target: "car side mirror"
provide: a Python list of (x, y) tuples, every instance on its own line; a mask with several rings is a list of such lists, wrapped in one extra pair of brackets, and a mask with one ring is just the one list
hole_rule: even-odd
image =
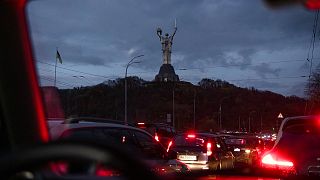
[(167, 158), (170, 159), (177, 159), (177, 152), (173, 151), (174, 150), (169, 150), (167, 154)]

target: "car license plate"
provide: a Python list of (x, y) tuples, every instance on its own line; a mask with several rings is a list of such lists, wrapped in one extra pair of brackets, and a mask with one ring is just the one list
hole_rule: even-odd
[(178, 158), (180, 160), (197, 160), (197, 157), (196, 156), (186, 155), (179, 155)]

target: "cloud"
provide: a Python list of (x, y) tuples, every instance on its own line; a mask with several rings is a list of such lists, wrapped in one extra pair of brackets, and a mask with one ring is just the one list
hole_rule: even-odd
[[(144, 78), (154, 77), (162, 63), (161, 44), (156, 34), (156, 28), (161, 27), (164, 33), (172, 34), (175, 17), (177, 20), (178, 30), (173, 42), (172, 62), (175, 67), (190, 69), (197, 68), (202, 73), (196, 73), (192, 79), (201, 79), (200, 75), (204, 77), (217, 76), (207, 67), (218, 66), (224, 66), (229, 79), (230, 74), (235, 74), (234, 79), (238, 79), (239, 73), (233, 73), (241, 71), (241, 77), (256, 76), (263, 78), (272, 76), (279, 77), (285, 74), (298, 72), (298, 66), (289, 63), (271, 64), (281, 56), (285, 56), (289, 60), (297, 57), (301, 58), (306, 56), (307, 48), (310, 41), (314, 14), (306, 11), (302, 8), (296, 7), (280, 11), (270, 10), (260, 1), (235, 0), (231, 1), (219, 0), (199, 0), (195, 1), (175, 0), (152, 1), (148, 0), (93, 0), (87, 1), (83, 0), (73, 1), (56, 0), (56, 1), (32, 1), (28, 8), (28, 13), (35, 53), (37, 59), (54, 60), (56, 46), (58, 48), (65, 61), (72, 64), (103, 66), (110, 68), (109, 72), (113, 72), (115, 63), (125, 64), (135, 55), (144, 54), (143, 62), (139, 64), (137, 72), (150, 72), (150, 74), (145, 73), (135, 74)], [(115, 75), (121, 75), (123, 72), (115, 72)], [(263, 59), (264, 61), (257, 63), (257, 59)], [(223, 72), (220, 78), (224, 79)]]

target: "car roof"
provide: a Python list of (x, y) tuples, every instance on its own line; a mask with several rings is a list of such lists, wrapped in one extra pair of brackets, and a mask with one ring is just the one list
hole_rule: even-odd
[(152, 135), (146, 131), (142, 130), (143, 129), (133, 127), (131, 126), (118, 124), (112, 123), (106, 123), (88, 122), (70, 123), (63, 123), (48, 121), (50, 134), (51, 134), (52, 138), (55, 139), (59, 138), (65, 131), (73, 129), (90, 128), (99, 128), (103, 127), (108, 128), (115, 128), (128, 129), (145, 133), (152, 137)]
[(308, 116), (298, 116), (285, 118), (282, 122), (278, 132), (277, 137), (275, 143), (275, 147), (276, 145), (282, 137), (283, 133), (283, 127), (290, 122), (291, 122), (298, 119), (304, 120), (309, 121), (307, 120), (312, 120), (316, 118), (318, 118), (320, 117), (315, 115), (312, 115)]
[[(191, 134), (196, 134), (197, 135), (209, 137), (219, 138), (221, 137), (215, 134), (207, 133), (193, 133)], [(191, 133), (179, 133), (181, 134), (177, 134), (183, 136)]]

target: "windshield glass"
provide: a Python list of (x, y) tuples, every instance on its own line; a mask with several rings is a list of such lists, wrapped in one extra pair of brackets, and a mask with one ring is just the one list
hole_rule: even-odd
[(197, 137), (193, 138), (189, 138), (184, 136), (179, 136), (175, 138), (173, 144), (174, 142), (174, 145), (178, 147), (181, 146), (198, 147), (203, 147), (205, 146), (204, 142), (205, 144), (205, 139), (203, 138)]
[[(131, 144), (147, 156), (152, 156), (162, 160), (174, 160), (182, 163), (192, 171), (205, 170), (216, 173), (220, 170), (236, 170), (248, 168), (249, 174), (263, 167), (262, 161), (265, 150), (272, 150), (275, 141), (282, 122), (288, 117), (300, 116), (320, 112), (319, 38), (318, 11), (309, 11), (303, 5), (273, 8), (271, 1), (223, 0), (212, 1), (208, 0), (189, 1), (185, 0), (165, 0), (161, 1), (139, 0), (85, 0), (69, 1), (61, 0), (49, 1), (30, 1), (27, 7), (27, 15), (35, 62), (46, 109), (47, 120), (58, 127), (61, 123), (67, 126), (62, 129), (54, 128), (55, 135), (64, 138), (95, 141), (100, 139), (109, 144), (125, 141)], [(309, 124), (287, 125), (283, 130), (284, 133), (319, 136), (318, 129)], [(93, 128), (94, 124), (106, 123), (140, 128), (148, 134), (119, 130), (112, 130)], [(77, 118), (90, 122), (90, 129), (84, 125), (83, 129), (73, 130), (68, 125), (80, 123), (72, 120)], [(212, 141), (196, 135), (213, 134), (207, 137), (222, 137), (224, 142)], [(300, 170), (294, 160), (289, 159), (296, 172), (309, 172)], [(188, 147), (201, 147), (201, 152), (192, 153)], [(196, 132), (195, 137), (189, 137), (183, 133)], [(167, 164), (160, 164), (157, 171), (163, 167), (174, 167)], [(276, 158), (264, 162), (277, 164)], [(260, 148), (252, 148), (243, 146), (256, 146)], [(129, 155), (134, 157), (135, 153)]]

